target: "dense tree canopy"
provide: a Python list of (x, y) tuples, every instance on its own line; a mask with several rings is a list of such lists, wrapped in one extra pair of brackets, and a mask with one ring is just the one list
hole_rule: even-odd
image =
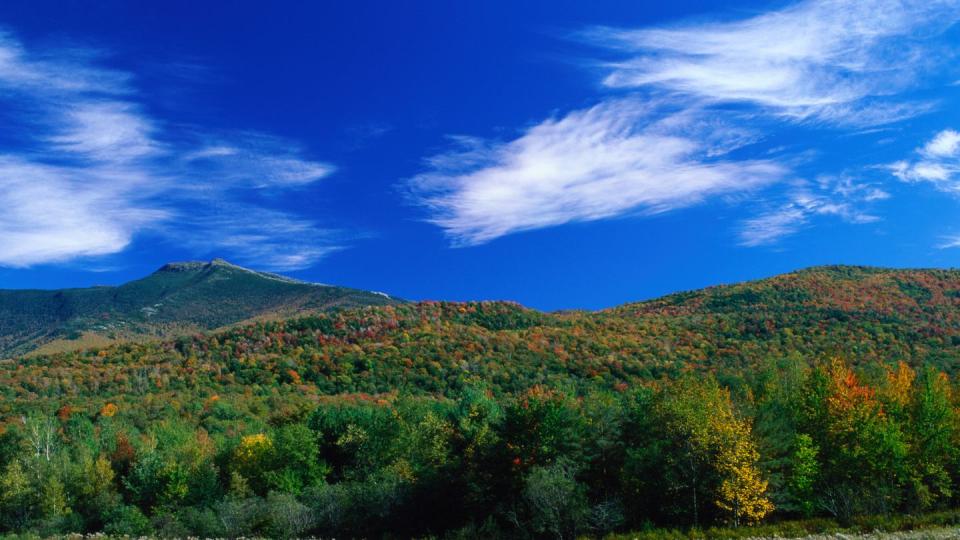
[(0, 362), (0, 532), (95, 532), (180, 536), (315, 535), (343, 537), (458, 535), (571, 538), (577, 535), (658, 526), (746, 525), (792, 517), (827, 516), (844, 523), (864, 514), (928, 511), (956, 506), (960, 477), (956, 347), (960, 333), (960, 282), (952, 272), (888, 273), (842, 268), (797, 273), (772, 280), (679, 295), (600, 313), (541, 313), (508, 303), (420, 303), (371, 308), (254, 324), (206, 335)]
[[(535, 386), (516, 395), (497, 397), (486, 388), (471, 385), (456, 399), (398, 394), (378, 397), (343, 396), (318, 402), (293, 402), (285, 409), (270, 412), (270, 400), (248, 395), (206, 400), (191, 416), (168, 406), (104, 414), (98, 409), (63, 408), (54, 415), (33, 414), (8, 422), (0, 441), (0, 521), (7, 531), (189, 534), (210, 536), (322, 534), (335, 536), (426, 535), (470, 530), (522, 537), (571, 537), (654, 524), (667, 526), (746, 525), (770, 518), (823, 515), (843, 521), (867, 513), (925, 511), (953, 506), (958, 481), (957, 424), (953, 385), (942, 373), (927, 369), (918, 375), (904, 363), (878, 373), (858, 372), (837, 360), (810, 368), (788, 361), (770, 364), (732, 390), (709, 375), (609, 389)], [(778, 411), (776, 430), (766, 427), (772, 409)]]

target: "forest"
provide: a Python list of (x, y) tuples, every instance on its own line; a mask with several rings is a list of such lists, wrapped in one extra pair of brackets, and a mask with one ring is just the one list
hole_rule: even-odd
[(335, 397), (315, 404), (304, 400), (279, 409), (258, 396), (206, 397), (188, 417), (169, 407), (125, 410), (110, 402), (93, 412), (64, 405), (52, 415), (33, 413), (7, 425), (0, 439), (0, 521), (6, 532), (34, 532), (42, 535), (101, 531), (112, 534), (219, 537), (316, 535), (338, 537), (510, 536), (563, 538), (653, 527), (747, 526), (774, 518), (826, 516), (845, 524), (857, 515), (926, 512), (955, 506), (960, 480), (956, 388), (946, 375), (931, 369), (916, 372), (905, 364), (871, 373), (858, 373), (839, 359), (811, 368), (790, 360), (765, 366), (741, 386), (729, 389), (710, 376), (684, 376), (675, 380), (584, 392), (572, 388), (536, 386), (512, 396), (499, 398), (481, 386), (466, 388), (456, 399), (407, 395)]
[(0, 534), (58, 535), (72, 533), (215, 537), (571, 538), (641, 531), (751, 530), (799, 521), (847, 526), (871, 516), (918, 516), (955, 509), (960, 501), (960, 381), (956, 378), (957, 276), (950, 273), (878, 273), (857, 269), (835, 269), (680, 295), (602, 312), (543, 313), (505, 302), (427, 302), (346, 310), (289, 320), (260, 322), (208, 334), (0, 361)]

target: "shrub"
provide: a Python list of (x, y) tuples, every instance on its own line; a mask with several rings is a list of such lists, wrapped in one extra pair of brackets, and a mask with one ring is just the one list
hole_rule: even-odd
[(585, 488), (576, 481), (573, 468), (565, 462), (559, 462), (547, 467), (534, 467), (525, 483), (523, 497), (529, 509), (531, 526), (537, 533), (550, 533), (559, 538), (573, 538), (585, 526), (590, 515), (590, 509), (587, 502)]
[(109, 514), (108, 519), (104, 527), (104, 532), (109, 535), (118, 535), (141, 536), (152, 534), (152, 528), (149, 519), (136, 506), (124, 505), (120, 505)]
[(301, 503), (292, 495), (288, 493), (272, 492), (268, 496), (266, 502), (266, 509), (270, 524), (268, 530), (271, 536), (282, 538), (294, 538), (315, 526), (317, 521), (315, 512), (307, 506)]

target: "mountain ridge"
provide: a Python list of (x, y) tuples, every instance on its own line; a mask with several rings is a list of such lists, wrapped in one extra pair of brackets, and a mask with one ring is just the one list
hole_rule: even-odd
[[(686, 341), (715, 332), (717, 325), (774, 329), (787, 326), (816, 335), (816, 320), (870, 320), (873, 325), (899, 324), (913, 332), (940, 334), (960, 332), (960, 271), (953, 269), (904, 269), (848, 265), (827, 265), (804, 268), (766, 278), (684, 291), (595, 311), (571, 310), (544, 312), (507, 302), (464, 303), (438, 302), (443, 305), (499, 305), (515, 319), (529, 321), (587, 321), (592, 325), (627, 325), (624, 331), (645, 334), (652, 321), (669, 326), (675, 340)], [(61, 325), (59, 339), (48, 339), (46, 334), (26, 336), (26, 344), (43, 342), (40, 347), (10, 346), (8, 332), (0, 331), (0, 351), (12, 355), (53, 353), (74, 349), (105, 347), (116, 341), (163, 339), (200, 332), (207, 332), (259, 321), (278, 321), (339, 309), (396, 304), (402, 301), (379, 293), (302, 282), (277, 275), (251, 270), (219, 260), (168, 263), (149, 276), (120, 286), (52, 291), (22, 291), (28, 301), (33, 294), (58, 305), (68, 322)], [(77, 291), (93, 296), (90, 300), (126, 306), (126, 310), (100, 310), (98, 320), (72, 318)], [(209, 297), (211, 287), (224, 295), (213, 314), (199, 309), (183, 296)], [(253, 280), (255, 292), (226, 286), (246, 283)], [(480, 322), (496, 330), (512, 325), (501, 322)], [(0, 291), (0, 323), (4, 322), (3, 295), (11, 291)], [(283, 302), (271, 300), (271, 296), (280, 289)], [(125, 325), (143, 325), (147, 327), (128, 331)], [(125, 303), (130, 295), (140, 303)]]
[[(950, 374), (960, 371), (960, 271), (885, 269), (857, 267), (820, 267), (747, 282), (688, 291), (596, 312), (570, 311), (548, 313), (503, 301), (465, 302), (430, 301), (384, 304), (286, 317), (281, 314), (207, 334), (194, 332), (182, 338), (121, 345), (97, 344), (83, 351), (44, 355), (20, 363), (31, 370), (0, 375), (0, 381), (41, 380), (59, 372), (124, 373), (134, 377), (144, 364), (182, 376), (200, 376), (192, 369), (184, 373), (184, 359), (217, 377), (204, 383), (214, 385), (272, 384), (285, 380), (302, 380), (316, 396), (355, 392), (378, 394), (401, 387), (451, 395), (471, 381), (479, 380), (504, 393), (567, 378), (577, 381), (595, 381), (611, 388), (652, 379), (673, 378), (690, 371), (722, 373), (727, 377), (745, 377), (772, 361), (814, 363), (842, 357), (857, 365), (877, 367), (904, 362), (915, 367), (930, 366)], [(100, 357), (111, 359), (109, 366), (100, 366)]]
[(20, 355), (36, 351), (49, 352), (83, 347), (90, 343), (166, 338), (198, 331), (207, 331), (264, 317), (287, 317), (334, 309), (394, 303), (403, 301), (384, 294), (331, 285), (310, 283), (271, 273), (252, 270), (218, 259), (211, 260), (168, 263), (149, 275), (120, 285), (61, 289), (0, 290), (0, 357)]

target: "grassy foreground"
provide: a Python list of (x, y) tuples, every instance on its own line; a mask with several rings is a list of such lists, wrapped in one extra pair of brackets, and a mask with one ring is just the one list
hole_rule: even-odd
[[(833, 519), (792, 520), (755, 526), (678, 529), (652, 528), (645, 530), (603, 536), (604, 540), (753, 540), (768, 539), (839, 540), (937, 540), (960, 539), (960, 509), (919, 515), (875, 516), (856, 517), (850, 525), (843, 526)], [(129, 535), (83, 534), (58, 535), (46, 537), (28, 533), (24, 534), (0, 534), (0, 540), (71, 540), (94, 539), (98, 540), (140, 538), (146, 539), (159, 538), (152, 536), (138, 537)], [(479, 540), (485, 536), (477, 531), (462, 530), (442, 537), (463, 540)], [(590, 536), (579, 536), (583, 540), (594, 538)], [(422, 540), (436, 540), (434, 536)]]
[[(836, 521), (828, 519), (814, 519), (782, 522), (774, 524), (746, 527), (678, 530), (674, 529), (654, 529), (605, 536), (603, 540), (719, 540), (734, 539), (753, 540), (768, 539), (837, 540), (939, 540), (960, 539), (960, 510), (917, 516), (878, 516), (857, 518), (854, 523), (846, 527), (840, 526)], [(104, 540), (116, 538), (128, 539), (138, 537), (106, 535), (99, 533), (60, 535), (47, 538), (33, 534), (0, 535), (0, 540), (74, 540), (91, 539)], [(461, 532), (451, 537), (477, 540), (484, 537)], [(588, 539), (593, 537), (584, 536), (580, 539)]]
[(724, 540), (774, 538), (801, 538), (813, 540), (824, 538), (907, 540), (960, 538), (960, 509), (919, 515), (868, 516), (856, 517), (849, 525), (843, 526), (833, 519), (794, 520), (754, 526), (733, 528), (713, 527), (706, 529), (691, 528), (686, 530), (674, 529), (652, 529), (605, 536), (606, 540)]

